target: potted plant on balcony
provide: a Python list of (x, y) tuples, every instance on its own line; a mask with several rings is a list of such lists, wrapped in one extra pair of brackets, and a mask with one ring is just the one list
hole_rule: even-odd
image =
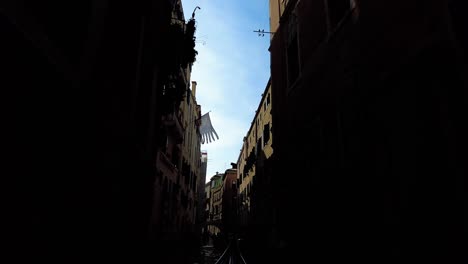
[(164, 50), (163, 54), (165, 61), (163, 71), (163, 86), (162, 93), (164, 106), (163, 108), (165, 113), (169, 113), (174, 111), (183, 99), (187, 92), (186, 76), (185, 76), (187, 67), (191, 66), (195, 61), (198, 53), (195, 49), (195, 32), (196, 30), (195, 19), (191, 18), (186, 24), (174, 23), (170, 25), (167, 34), (166, 40), (164, 44)]

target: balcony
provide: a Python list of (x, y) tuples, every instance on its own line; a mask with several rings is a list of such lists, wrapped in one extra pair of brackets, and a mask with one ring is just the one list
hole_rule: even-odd
[(174, 113), (170, 113), (170, 114), (165, 115), (162, 117), (163, 123), (169, 133), (174, 136), (175, 139), (177, 144), (178, 144), (182, 143), (184, 134), (184, 131), (181, 124), (180, 120), (176, 117)]
[[(162, 170), (166, 173), (171, 173), (170, 178), (174, 178), (176, 174), (178, 171), (177, 169), (171, 161), (166, 155), (166, 154), (160, 151), (158, 153), (157, 162), (157, 166), (159, 166), (163, 165), (164, 166), (164, 170)], [(159, 167), (161, 168), (163, 167)]]

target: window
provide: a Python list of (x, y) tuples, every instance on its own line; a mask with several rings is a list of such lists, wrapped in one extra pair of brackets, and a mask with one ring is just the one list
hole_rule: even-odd
[(256, 151), (256, 155), (257, 157), (260, 153), (261, 149), (263, 149), (262, 138), (263, 137), (260, 137), (257, 142)]
[(264, 146), (269, 142), (270, 136), (270, 124), (268, 123), (264, 125), (263, 135), (264, 141)]

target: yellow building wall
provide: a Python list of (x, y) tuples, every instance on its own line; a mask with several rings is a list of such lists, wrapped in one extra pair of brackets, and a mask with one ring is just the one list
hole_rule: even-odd
[[(182, 154), (183, 160), (187, 161), (190, 165), (192, 172), (196, 174), (198, 178), (192, 178), (191, 181), (197, 181), (201, 178), (200, 165), (201, 153), (200, 146), (201, 142), (197, 132), (196, 121), (200, 117), (199, 114), (195, 95), (196, 83), (192, 81), (192, 88), (195, 88), (189, 92), (189, 98), (186, 98), (181, 102), (180, 109), (182, 124), (184, 128), (184, 140), (182, 146)], [(198, 184), (195, 182), (195, 188), (193, 191), (189, 185), (182, 184), (184, 190), (188, 192), (189, 196), (194, 205), (196, 204), (196, 196)], [(195, 221), (196, 210), (196, 206), (193, 205), (188, 213), (187, 211), (188, 216), (191, 221)]]
[[(251, 124), (251, 127), (244, 139), (243, 145), (238, 160), (238, 179), (241, 180), (242, 174), (244, 177), (239, 186), (239, 194), (245, 194), (246, 198), (245, 203), (248, 211), (250, 207), (250, 195), (253, 179), (256, 173), (256, 169), (255, 164), (244, 176), (244, 169), (246, 165), (246, 161), (250, 153), (255, 150), (257, 146), (257, 142), (261, 139), (261, 151), (265, 153), (265, 158), (269, 158), (273, 154), (273, 150), (272, 146), (273, 138), (271, 131), (273, 126), (271, 112), (272, 107), (271, 92), (271, 86), (269, 82), (263, 94), (254, 118)], [(264, 127), (266, 124), (270, 124), (270, 136), (269, 140), (265, 145), (263, 137)]]
[(290, 0), (270, 0), (269, 3), (270, 24), (270, 31), (275, 33), (279, 26), (280, 18), (284, 12), (286, 6), (289, 1)]
[(218, 174), (214, 176), (213, 176), (210, 182), (211, 185), (210, 190), (211, 194), (210, 201), (210, 219), (213, 220), (221, 220), (222, 216), (222, 207), (223, 185), (223, 174)]

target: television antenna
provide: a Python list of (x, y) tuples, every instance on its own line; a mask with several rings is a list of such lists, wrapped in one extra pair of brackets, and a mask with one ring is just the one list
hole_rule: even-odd
[(276, 32), (270, 32), (266, 31), (263, 29), (259, 29), (257, 30), (252, 31), (259, 34), (257, 35), (263, 37), (266, 35), (264, 34), (273, 34)]

